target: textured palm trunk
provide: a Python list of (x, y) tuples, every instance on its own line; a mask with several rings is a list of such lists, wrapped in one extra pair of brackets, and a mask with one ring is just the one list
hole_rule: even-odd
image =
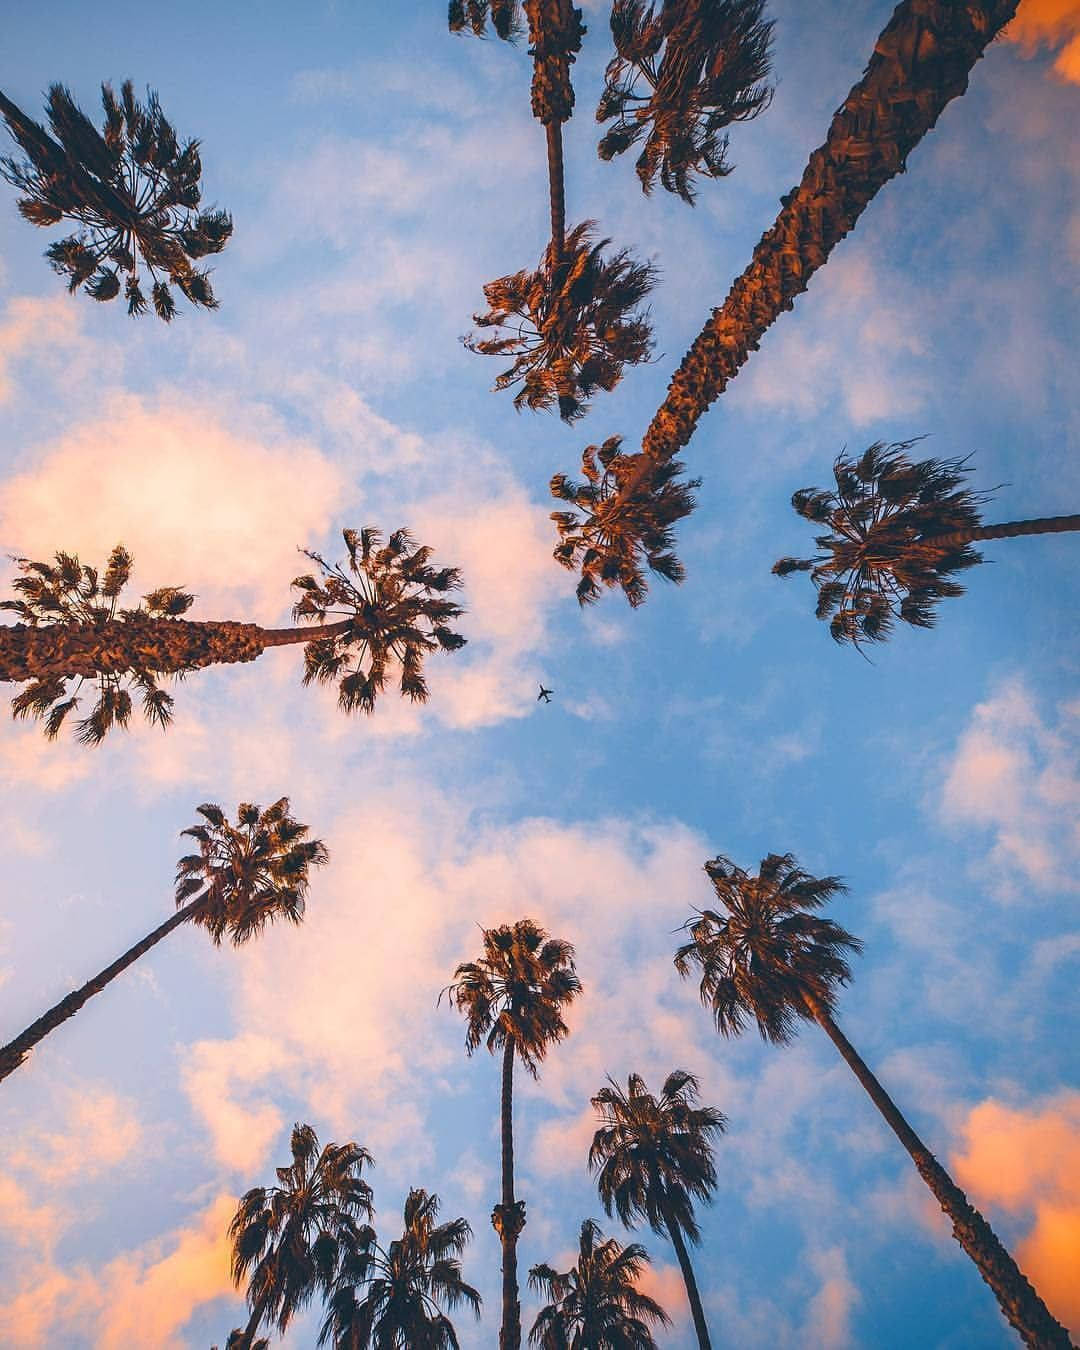
[(191, 918), (204, 902), (200, 899), (179, 910), (166, 921), (92, 979), (67, 996), (6, 1045), (0, 1048), (0, 1082), (20, 1066), (31, 1050), (47, 1035), (76, 1014), (90, 998), (104, 990), (109, 983), (176, 928)]
[(263, 1317), (269, 1296), (265, 1293), (256, 1303), (236, 1350), (250, 1350)]
[(700, 1297), (688, 1251), (677, 1221), (671, 1213), (666, 1203), (662, 1208), (665, 1224), (675, 1250), (686, 1288), (697, 1338), (700, 1350), (711, 1350), (711, 1343)]
[(562, 135), (560, 122), (551, 122), (546, 127), (551, 227), (551, 249), (554, 262), (561, 258), (565, 243), (565, 192)]
[(517, 1246), (518, 1230), (514, 1219), (516, 1208), (514, 1188), (513, 1119), (513, 1075), (514, 1041), (508, 1036), (503, 1053), (501, 1098), (501, 1202), (502, 1218), (499, 1228), (502, 1253), (502, 1319), (499, 1342), (500, 1350), (520, 1350), (521, 1328), (517, 1273)]
[(1026, 520), (960, 530), (941, 535), (926, 536), (927, 542), (947, 546), (959, 546), (978, 541), (1029, 535), (1074, 531), (1080, 530), (1080, 514)]
[(348, 620), (333, 624), (281, 629), (265, 629), (253, 624), (228, 621), (201, 621), (142, 618), (130, 621), (111, 621), (103, 624), (77, 623), (31, 627), (21, 624), (0, 626), (0, 680), (18, 682), (74, 677), (93, 678), (100, 673), (120, 673), (130, 670), (147, 670), (162, 674), (184, 672), (214, 664), (253, 661), (268, 647), (302, 643), (343, 633), (352, 625)]
[(545, 126), (547, 147), (551, 225), (551, 248), (554, 262), (562, 256), (565, 239), (565, 186), (561, 124), (571, 118), (574, 102), (570, 65), (581, 41), (571, 0), (523, 0), (529, 27), (530, 50), (535, 60), (531, 98), (533, 115)]
[(983, 1216), (974, 1207), (907, 1122), (895, 1104), (826, 1011), (813, 1006), (813, 1015), (858, 1079), (910, 1155), (918, 1171), (953, 1224), (953, 1234), (993, 1292), (1004, 1315), (1027, 1346), (1044, 1350), (1070, 1350), (1072, 1343), (1064, 1327), (1056, 1321)]
[(990, 41), (1014, 15), (1018, 0), (903, 0), (880, 35), (864, 75), (835, 114), (823, 146), (813, 152), (798, 187), (785, 196), (777, 220), (756, 246), (751, 262), (686, 354), (645, 436), (642, 446), (647, 455), (666, 461), (688, 442), (700, 418), (737, 372), (779, 314), (788, 309), (884, 184), (905, 169), (907, 158), (950, 101), (965, 92), (970, 71)]

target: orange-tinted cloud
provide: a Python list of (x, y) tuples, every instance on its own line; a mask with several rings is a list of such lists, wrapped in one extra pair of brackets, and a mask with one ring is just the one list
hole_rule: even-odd
[(1054, 1313), (1075, 1333), (1080, 1332), (1080, 1091), (1067, 1091), (1032, 1109), (1014, 1108), (989, 1098), (970, 1111), (963, 1128), (965, 1142), (963, 1151), (951, 1159), (956, 1179), (979, 1205), (996, 1206), (1029, 1217), (1031, 1226), (1014, 1251), (1019, 1263)]
[(1080, 83), (1080, 0), (1022, 0), (1015, 18), (1005, 30), (1004, 38), (1019, 45), (1024, 56), (1032, 56), (1042, 49), (1060, 49), (1053, 67), (1055, 74), (1067, 82)]

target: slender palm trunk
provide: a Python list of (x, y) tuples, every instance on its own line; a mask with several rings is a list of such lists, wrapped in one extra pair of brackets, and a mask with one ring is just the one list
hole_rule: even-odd
[(553, 262), (557, 263), (563, 253), (565, 241), (565, 188), (561, 123), (554, 121), (547, 124), (546, 129), (551, 227), (551, 250)]
[(84, 985), (67, 996), (6, 1045), (0, 1048), (0, 1082), (21, 1064), (28, 1054), (44, 1037), (78, 1012), (91, 997), (99, 993), (118, 975), (175, 929), (192, 917), (204, 902), (199, 899), (180, 909), (166, 921)]
[(980, 1212), (974, 1208), (909, 1124), (860, 1056), (824, 1009), (813, 1007), (812, 1014), (843, 1057), (912, 1158), (917, 1169), (953, 1225), (953, 1233), (995, 1295), (1003, 1313), (1027, 1346), (1043, 1350), (1069, 1350), (1073, 1346), (1067, 1332), (1054, 1318)]
[(502, 1071), (501, 1104), (501, 1152), (502, 1156), (501, 1219), (498, 1227), (502, 1252), (502, 1319), (499, 1342), (500, 1350), (520, 1350), (521, 1328), (517, 1273), (517, 1241), (519, 1229), (515, 1210), (513, 1136), (513, 1065), (515, 1042), (508, 1036), (504, 1049)]
[(927, 536), (927, 541), (946, 546), (962, 545), (982, 540), (1017, 537), (1026, 535), (1076, 531), (1080, 530), (1080, 514), (1034, 519), (971, 528), (940, 535)]
[(73, 677), (93, 678), (101, 672), (119, 673), (136, 668), (164, 674), (187, 671), (214, 664), (253, 661), (268, 647), (304, 643), (346, 632), (352, 621), (281, 629), (265, 629), (253, 624), (229, 621), (199, 621), (143, 618), (128, 621), (115, 620), (98, 625), (90, 623), (60, 623), (44, 626), (0, 625), (0, 681), (21, 682)]
[(697, 1338), (700, 1350), (711, 1350), (711, 1343), (700, 1297), (688, 1251), (677, 1221), (665, 1203), (662, 1207), (665, 1224), (675, 1250), (686, 1288)]
[(269, 1297), (269, 1293), (265, 1293), (257, 1300), (238, 1346), (236, 1350), (250, 1350), (263, 1317)]
[(679, 367), (642, 443), (645, 453), (666, 462), (688, 442), (701, 416), (734, 376), (775, 319), (793, 303), (882, 186), (905, 168), (908, 156), (951, 100), (965, 92), (970, 71), (988, 44), (1016, 12), (1017, 0), (903, 0), (879, 37), (863, 78), (854, 86), (833, 119), (823, 146), (813, 152), (799, 186), (782, 198), (782, 211), (755, 248), (751, 263), (733, 285), (722, 307), (715, 310)]

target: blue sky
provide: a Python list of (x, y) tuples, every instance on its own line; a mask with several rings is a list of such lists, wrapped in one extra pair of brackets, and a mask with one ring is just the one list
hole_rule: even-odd
[[(68, 294), (40, 256), (49, 239), (0, 200), (0, 553), (45, 557), (61, 547), (98, 561), (121, 539), (136, 556), (133, 593), (178, 583), (199, 594), (194, 616), (287, 623), (298, 545), (336, 554), (342, 526), (407, 526), (465, 573), (465, 651), (429, 662), (433, 697), (421, 712), (386, 699), (372, 718), (344, 718), (328, 690), (301, 689), (296, 649), (184, 681), (169, 736), (141, 726), (93, 751), (0, 722), (0, 817), (6, 840), (0, 919), (0, 1025), (13, 1033), (168, 915), (179, 837), (201, 801), (290, 800), (332, 855), (313, 883), (304, 927), (217, 952), (195, 931), (178, 931), (47, 1042), (0, 1092), (0, 1340), (15, 1345), (206, 1347), (243, 1319), (221, 1258), (235, 1196), (285, 1162), (293, 1120), (372, 1149), (379, 1228), (389, 1235), (410, 1184), (434, 1190), (475, 1228), (464, 1271), (485, 1296), (484, 1322), (458, 1321), (464, 1346), (493, 1345), (497, 1330), (498, 1064), (464, 1057), (461, 1020), (435, 999), (486, 926), (528, 915), (575, 944), (585, 992), (536, 1084), (519, 1080), (518, 1189), (529, 1205), (519, 1265), (564, 1260), (586, 1215), (606, 1221), (584, 1166), (594, 1092), (611, 1076), (689, 1068), (730, 1122), (695, 1262), (717, 1346), (996, 1347), (1012, 1335), (906, 1158), (829, 1044), (810, 1027), (786, 1050), (721, 1039), (670, 965), (677, 926), (712, 894), (700, 865), (719, 852), (749, 868), (774, 850), (850, 884), (832, 913), (867, 943), (838, 1019), (926, 1139), (983, 1208), (1062, 1318), (1080, 1333), (1080, 1090), (1077, 1049), (1078, 592), (1074, 537), (993, 543), (933, 632), (900, 632), (868, 662), (830, 642), (802, 577), (781, 584), (768, 569), (811, 541), (788, 503), (794, 488), (824, 483), (838, 451), (925, 434), (930, 455), (972, 455), (979, 487), (1001, 486), (988, 520), (1076, 511), (1080, 495), (1076, 361), (1080, 86), (1060, 52), (1071, 10), (1023, 1), (1017, 41), (995, 43), (958, 99), (704, 420), (684, 455), (701, 503), (679, 534), (689, 578), (631, 613), (616, 594), (582, 614), (552, 550), (547, 479), (610, 434), (639, 439), (682, 352), (739, 271), (866, 61), (890, 5), (774, 2), (776, 97), (766, 115), (732, 133), (733, 176), (702, 186), (698, 206), (640, 193), (630, 162), (599, 163), (592, 115), (609, 46), (603, 5), (591, 4), (566, 142), (568, 211), (661, 270), (652, 301), (657, 353), (571, 429), (488, 391), (499, 366), (460, 347), (487, 280), (537, 262), (548, 222), (543, 134), (530, 116), (525, 52), (447, 35), (439, 3), (185, 8), (182, 17), (111, 2), (102, 23), (64, 2), (8, 19), (0, 88), (31, 114), (58, 79), (90, 110), (102, 78), (153, 86), (180, 133), (202, 139), (205, 197), (231, 210), (237, 230), (214, 270), (221, 310), (163, 324)], [(639, 1233), (653, 1257), (653, 1286), (677, 1322), (664, 1344), (692, 1345), (671, 1246)], [(311, 1346), (317, 1319), (306, 1315), (281, 1344)], [(557, 691), (550, 708), (534, 701), (538, 679)]]

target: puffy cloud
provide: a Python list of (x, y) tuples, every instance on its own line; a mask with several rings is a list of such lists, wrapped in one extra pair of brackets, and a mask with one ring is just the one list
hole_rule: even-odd
[(1080, 0), (1022, 0), (1015, 17), (1005, 30), (1004, 38), (1019, 45), (1023, 54), (1030, 57), (1044, 49), (1060, 49), (1053, 66), (1054, 73), (1065, 82), (1080, 83)]
[(10, 368), (17, 362), (29, 358), (46, 362), (55, 377), (64, 372), (70, 380), (72, 362), (82, 368), (88, 361), (90, 344), (82, 336), (80, 318), (76, 306), (68, 296), (57, 296), (47, 300), (27, 297), (17, 297), (11, 300), (0, 315), (0, 405), (8, 400), (14, 391)]
[(844, 1250), (838, 1247), (810, 1253), (810, 1264), (822, 1283), (811, 1300), (807, 1334), (807, 1344), (821, 1347), (825, 1350), (840, 1350), (852, 1344), (850, 1315), (859, 1298), (858, 1292), (849, 1275)]
[(10, 1165), (16, 1172), (36, 1174), (39, 1181), (54, 1187), (76, 1177), (85, 1178), (119, 1165), (144, 1144), (141, 1125), (135, 1114), (135, 1103), (105, 1090), (91, 1088), (66, 1092), (57, 1107), (64, 1124), (61, 1130), (42, 1130), (35, 1135), (32, 1149), (18, 1150), (10, 1155)]

